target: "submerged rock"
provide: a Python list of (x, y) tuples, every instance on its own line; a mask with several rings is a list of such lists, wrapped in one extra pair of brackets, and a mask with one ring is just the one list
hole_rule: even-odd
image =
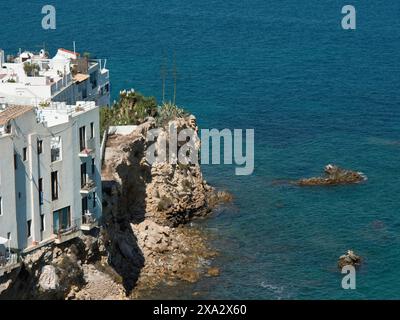
[(352, 184), (359, 183), (366, 180), (366, 176), (362, 173), (349, 170), (343, 169), (335, 165), (329, 164), (324, 168), (325, 176), (319, 177), (315, 177), (297, 180), (296, 184), (300, 186), (328, 186), (346, 184)]
[(207, 270), (207, 274), (212, 277), (216, 277), (220, 275), (220, 271), (219, 268), (216, 267), (212, 267)]
[(348, 250), (346, 254), (339, 257), (338, 263), (338, 267), (341, 268), (342, 268), (347, 265), (357, 266), (361, 264), (361, 257), (355, 254), (352, 250)]

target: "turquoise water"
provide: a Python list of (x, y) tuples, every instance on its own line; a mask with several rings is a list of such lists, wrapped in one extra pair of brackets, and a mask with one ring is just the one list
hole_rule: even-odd
[[(41, 1), (13, 3), (11, 8), (0, 12), (3, 25), (0, 35), (0, 47), (15, 53), (19, 47), (33, 48), (45, 41), (52, 52), (58, 47), (71, 47), (74, 39), (79, 51), (89, 51), (108, 58), (107, 66), (111, 69), (113, 97), (120, 89), (133, 87), (144, 93), (161, 97), (160, 67), (164, 51), (171, 61), (175, 51), (179, 75), (176, 101), (197, 115), (201, 128), (254, 128), (256, 133), (256, 169), (251, 177), (236, 177), (232, 166), (204, 166), (205, 174), (210, 183), (231, 191), (235, 197), (234, 205), (221, 211), (201, 225), (210, 232), (213, 245), (222, 252), (214, 263), (221, 267), (221, 277), (207, 278), (196, 284), (160, 293), (160, 297), (190, 298), (193, 291), (201, 292), (201, 298), (311, 299), (400, 298), (400, 205), (399, 200), (400, 120), (400, 3), (396, 1), (350, 1), (357, 8), (357, 30), (349, 32), (340, 29), (341, 7), (349, 3), (342, 1), (266, 1), (262, 0), (244, 1), (162, 1), (53, 1), (57, 9), (57, 31), (41, 30)], [(327, 162), (364, 172), (369, 177), (368, 182), (362, 185), (325, 188), (303, 188), (273, 183), (274, 180), (299, 178), (318, 175)], [(336, 267), (337, 258), (351, 247), (366, 259), (357, 276), (357, 290), (345, 291), (340, 287), (341, 276)], [(172, 81), (168, 81), (168, 96), (172, 97)]]

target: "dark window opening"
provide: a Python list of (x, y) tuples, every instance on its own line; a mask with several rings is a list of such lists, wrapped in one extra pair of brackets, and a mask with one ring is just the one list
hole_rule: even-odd
[(85, 215), (88, 211), (88, 199), (87, 197), (83, 197), (82, 200), (82, 215)]
[(42, 140), (38, 140), (37, 143), (37, 153), (40, 154), (43, 152), (43, 142)]
[(58, 198), (58, 173), (59, 172), (55, 171), (51, 173), (51, 178), (52, 196), (52, 200), (57, 200)]
[(41, 178), (40, 177), (38, 181), (39, 197), (39, 201), (40, 205), (43, 205), (43, 179)]
[(40, 230), (42, 233), (45, 229), (44, 215), (42, 215), (44, 214), (40, 215), (41, 221)]
[(94, 191), (93, 196), (93, 208), (96, 208), (96, 194)]
[(27, 223), (27, 236), (28, 238), (31, 237), (31, 220), (28, 220)]
[(82, 189), (86, 184), (87, 180), (87, 178), (86, 163), (82, 163), (81, 166), (81, 185)]
[(91, 162), (91, 171), (93, 177), (95, 173), (95, 159), (92, 159)]
[(94, 124), (92, 121), (90, 124), (91, 136), (91, 138), (94, 138)]
[(86, 149), (86, 133), (85, 126), (84, 126), (79, 129), (80, 152), (81, 151), (82, 151)]

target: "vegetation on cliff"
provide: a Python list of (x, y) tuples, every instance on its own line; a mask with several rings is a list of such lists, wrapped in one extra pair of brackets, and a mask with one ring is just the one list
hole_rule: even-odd
[(101, 132), (104, 132), (109, 126), (128, 125), (138, 125), (145, 122), (147, 117), (151, 117), (155, 118), (159, 126), (163, 126), (173, 119), (187, 116), (189, 114), (186, 111), (169, 102), (158, 106), (157, 101), (154, 97), (147, 97), (138, 92), (131, 90), (127, 91), (125, 90), (120, 92), (120, 95), (118, 100), (114, 102), (112, 108), (106, 107), (101, 108), (100, 113), (100, 124)]

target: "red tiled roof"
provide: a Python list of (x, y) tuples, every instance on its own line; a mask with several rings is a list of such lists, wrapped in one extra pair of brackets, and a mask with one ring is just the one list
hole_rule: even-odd
[(13, 105), (8, 107), (5, 110), (0, 112), (0, 125), (2, 126), (8, 123), (10, 120), (15, 119), (24, 114), (34, 109), (33, 108), (32, 106), (17, 105)]

